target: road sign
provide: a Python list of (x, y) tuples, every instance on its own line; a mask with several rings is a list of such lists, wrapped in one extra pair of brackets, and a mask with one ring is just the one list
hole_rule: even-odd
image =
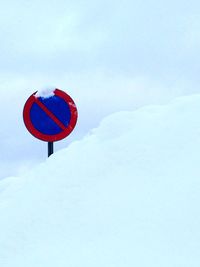
[(76, 106), (74, 102), (70, 96), (64, 92), (58, 89), (55, 89), (52, 96), (47, 97), (37, 96), (37, 92), (30, 96), (25, 104), (23, 112), (23, 116), (25, 125), (30, 133), (37, 138), (43, 141), (50, 142), (54, 142), (63, 139), (69, 135), (73, 130), (76, 124), (78, 114)]

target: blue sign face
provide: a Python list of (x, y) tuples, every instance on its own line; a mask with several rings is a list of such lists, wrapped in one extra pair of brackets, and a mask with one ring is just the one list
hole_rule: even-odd
[(55, 135), (60, 133), (64, 130), (54, 121), (54, 116), (51, 117), (46, 113), (44, 109), (41, 108), (43, 104), (62, 124), (66, 127), (66, 129), (69, 124), (71, 117), (71, 113), (69, 107), (65, 101), (61, 98), (55, 95), (48, 98), (44, 98), (40, 97), (38, 99), (41, 103), (40, 107), (37, 103), (37, 102), (32, 105), (30, 112), (30, 116), (33, 126), (40, 132), (47, 135)]
[(77, 120), (77, 110), (75, 104), (69, 95), (59, 89), (55, 89), (54, 95), (47, 98), (41, 97), (37, 97), (35, 92), (27, 101), (25, 105), (23, 114), (24, 118), (24, 122), (27, 128), (35, 137), (44, 141), (51, 142), (60, 140), (64, 138), (70, 134), (73, 130), (76, 124)]

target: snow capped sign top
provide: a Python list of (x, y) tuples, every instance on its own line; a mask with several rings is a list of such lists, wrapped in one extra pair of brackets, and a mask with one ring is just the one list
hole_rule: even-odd
[(54, 95), (55, 88), (47, 88), (39, 90), (38, 90), (36, 94), (34, 95), (37, 97), (48, 98), (54, 96), (55, 94)]
[(58, 141), (68, 136), (72, 132), (75, 127), (77, 120), (78, 112), (75, 104), (72, 98), (67, 94), (65, 92), (58, 89), (46, 89), (37, 92), (31, 95), (27, 101), (24, 107), (23, 116), (25, 125), (30, 133), (39, 139), (45, 141), (49, 142), (53, 142)]

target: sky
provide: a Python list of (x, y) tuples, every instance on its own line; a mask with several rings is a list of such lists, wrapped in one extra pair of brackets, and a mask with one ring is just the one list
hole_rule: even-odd
[(200, 32), (199, 1), (172, 0), (166, 1), (151, 0), (135, 1), (79, 1), (53, 0), (35, 1), (9, 0), (0, 3), (0, 30), (1, 36), (0, 49), (1, 53), (0, 70), (0, 84), (1, 104), (0, 108), (1, 134), (0, 144), (1, 148), (0, 163), (1, 170), (0, 178), (12, 175), (18, 175), (46, 158), (46, 144), (32, 137), (25, 129), (22, 118), (22, 112), (25, 101), (32, 93), (42, 88), (52, 87), (59, 88), (69, 93), (76, 103), (79, 111), (79, 120), (76, 129), (69, 138), (56, 144), (56, 150), (66, 146), (74, 140), (80, 139), (98, 125), (102, 119), (109, 114), (123, 110), (132, 110), (145, 105), (168, 103), (172, 99), (178, 96), (199, 93)]

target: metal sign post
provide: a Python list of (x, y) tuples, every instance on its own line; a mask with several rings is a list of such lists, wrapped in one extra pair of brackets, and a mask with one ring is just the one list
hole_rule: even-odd
[(48, 157), (50, 157), (53, 153), (54, 151), (53, 146), (53, 142), (48, 142)]

